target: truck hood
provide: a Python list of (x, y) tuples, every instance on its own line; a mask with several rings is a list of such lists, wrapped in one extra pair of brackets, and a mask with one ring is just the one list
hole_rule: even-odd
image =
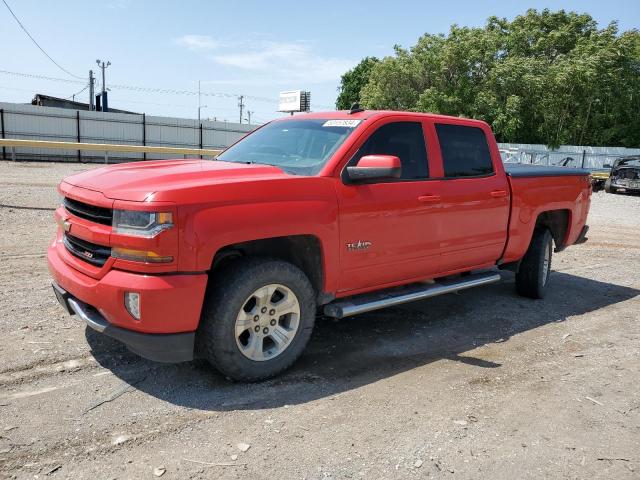
[(260, 179), (282, 178), (290, 176), (277, 167), (266, 165), (233, 163), (220, 161), (192, 160), (160, 160), (119, 164), (86, 171), (63, 179), (67, 184), (103, 193), (106, 197), (117, 200), (144, 201), (160, 196), (156, 194), (200, 186)]

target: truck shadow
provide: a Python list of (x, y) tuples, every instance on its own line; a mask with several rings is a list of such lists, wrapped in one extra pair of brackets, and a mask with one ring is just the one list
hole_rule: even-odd
[(319, 317), (312, 338), (303, 357), (286, 373), (275, 379), (253, 384), (231, 383), (201, 360), (171, 366), (147, 361), (127, 351), (121, 344), (87, 329), (86, 337), (98, 362), (117, 376), (143, 392), (173, 404), (190, 408), (216, 411), (271, 408), (303, 403), (345, 392), (442, 359), (466, 363), (474, 368), (500, 369), (501, 364), (464, 353), (483, 345), (507, 341), (512, 336), (550, 323), (561, 322), (572, 316), (583, 314), (639, 296), (640, 290), (554, 271), (551, 290), (544, 301), (535, 301), (519, 297), (514, 293), (513, 274), (502, 272), (503, 282), (488, 286), (370, 313), (339, 321)]

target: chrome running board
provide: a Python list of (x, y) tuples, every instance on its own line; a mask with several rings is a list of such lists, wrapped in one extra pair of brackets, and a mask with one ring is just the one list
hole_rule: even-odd
[(338, 300), (324, 306), (324, 315), (335, 318), (342, 318), (371, 311), (429, 298), (449, 293), (498, 282), (501, 278), (497, 272), (484, 272), (431, 284), (413, 284), (386, 290), (379, 292), (369, 293)]

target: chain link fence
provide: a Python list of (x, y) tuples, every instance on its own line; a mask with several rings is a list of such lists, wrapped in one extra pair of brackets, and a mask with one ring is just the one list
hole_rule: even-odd
[[(0, 138), (10, 138), (30, 140), (47, 140), (75, 142), (215, 149), (223, 149), (254, 129), (255, 125), (205, 120), (201, 122), (197, 120), (132, 114), (85, 111), (0, 102)], [(640, 149), (617, 147), (565, 146), (552, 150), (544, 145), (499, 143), (500, 150), (504, 163), (516, 163), (581, 167), (594, 170), (608, 168), (621, 156), (640, 155)], [(88, 152), (21, 148), (16, 150), (16, 159), (21, 160), (96, 162), (104, 162), (104, 156)], [(119, 153), (112, 156), (114, 162), (146, 159), (148, 155), (132, 153)], [(10, 154), (3, 148), (0, 158), (7, 160)], [(153, 154), (155, 159), (168, 158), (173, 156)]]
[(515, 163), (575, 167), (585, 168), (592, 170), (611, 168), (615, 160), (623, 156), (640, 155), (640, 148), (635, 149), (620, 147), (600, 147), (563, 145), (557, 149), (550, 149), (544, 145), (526, 144), (500, 143), (499, 146), (502, 158), (505, 163)]
[[(32, 140), (40, 140), (149, 146), (215, 149), (223, 149), (254, 129), (255, 125), (203, 120), (202, 123), (191, 119), (105, 112), (83, 111), (52, 107), (47, 107), (0, 102), (0, 138)], [(16, 160), (95, 162), (104, 162), (104, 156), (95, 153), (72, 150), (57, 150), (16, 148)], [(149, 154), (120, 152), (109, 155), (112, 162), (121, 162), (151, 158)], [(9, 160), (10, 154), (5, 147), (0, 153), (0, 159)], [(152, 159), (175, 158), (175, 155), (153, 154)]]

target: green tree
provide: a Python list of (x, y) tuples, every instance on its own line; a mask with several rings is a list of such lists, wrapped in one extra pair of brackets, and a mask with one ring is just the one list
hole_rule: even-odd
[(338, 89), (339, 93), (336, 102), (336, 109), (341, 110), (350, 109), (353, 104), (360, 101), (360, 90), (368, 82), (370, 73), (374, 65), (378, 63), (378, 59), (374, 57), (366, 57), (355, 67), (344, 74), (341, 78), (341, 83)]
[[(615, 22), (601, 29), (590, 15), (546, 10), (530, 10), (510, 21), (504, 18), (490, 17), (483, 28), (472, 28), (453, 25), (447, 35), (424, 34), (409, 50), (396, 46), (394, 54), (370, 65), (364, 85), (358, 85), (360, 100), (365, 108), (423, 111), (482, 119), (491, 123), (498, 139), (507, 142), (540, 143), (555, 146), (563, 144), (618, 145), (633, 147), (640, 145), (640, 32), (633, 30), (620, 33)], [(354, 69), (343, 76), (342, 92), (350, 76)]]

